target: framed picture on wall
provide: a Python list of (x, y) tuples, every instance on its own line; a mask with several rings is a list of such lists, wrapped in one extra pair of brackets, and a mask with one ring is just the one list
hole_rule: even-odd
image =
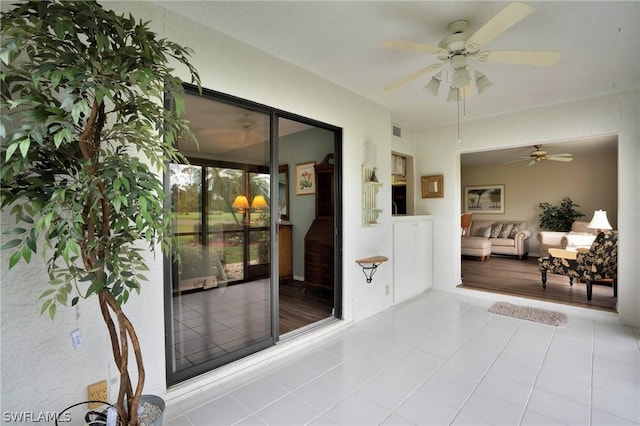
[(480, 186), (472, 186), (464, 187), (464, 211), (468, 213), (504, 213), (505, 195), (505, 185), (484, 185)]
[(421, 188), (422, 198), (444, 198), (443, 175), (434, 175), (430, 176), (421, 176)]
[(316, 190), (315, 175), (315, 162), (309, 162), (307, 163), (297, 164), (296, 167), (295, 183), (296, 195), (304, 195), (315, 194)]

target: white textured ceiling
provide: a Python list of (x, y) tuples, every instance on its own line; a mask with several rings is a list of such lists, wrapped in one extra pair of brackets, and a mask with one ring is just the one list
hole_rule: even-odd
[[(157, 1), (157, 3), (331, 81), (389, 108), (396, 124), (419, 130), (453, 122), (456, 118), (456, 104), (445, 101), (446, 89), (436, 98), (422, 89), (431, 77), (427, 75), (393, 92), (384, 92), (384, 87), (404, 76), (439, 60), (434, 55), (385, 49), (379, 46), (391, 38), (436, 45), (447, 35), (447, 25), (458, 18), (470, 21), (469, 32), (473, 33), (506, 6), (509, 2), (357, 1), (171, 1)], [(487, 92), (467, 100), (466, 111), (468, 120), (614, 93), (640, 87), (640, 2), (526, 1), (535, 11), (484, 47), (483, 50), (559, 50), (563, 55), (556, 65), (547, 67), (478, 63), (475, 67), (495, 83)]]

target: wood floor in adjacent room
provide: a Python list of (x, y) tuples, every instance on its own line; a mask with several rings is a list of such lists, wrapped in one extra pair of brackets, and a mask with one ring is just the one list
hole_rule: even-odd
[(613, 290), (610, 284), (593, 285), (592, 301), (587, 300), (585, 283), (577, 282), (571, 287), (567, 276), (548, 274), (547, 287), (543, 289), (541, 279), (541, 275), (538, 269), (537, 258), (533, 257), (523, 260), (515, 258), (494, 256), (483, 262), (476, 258), (462, 258), (461, 266), (463, 278), (462, 283), (459, 287), (533, 299), (612, 312), (616, 312), (616, 305), (617, 299), (613, 297)]
[(281, 280), (279, 288), (280, 291), (279, 308), (280, 335), (284, 334), (321, 320), (331, 317), (333, 308), (333, 292), (325, 289), (317, 288), (309, 288), (304, 295), (302, 291), (302, 282), (293, 280)]

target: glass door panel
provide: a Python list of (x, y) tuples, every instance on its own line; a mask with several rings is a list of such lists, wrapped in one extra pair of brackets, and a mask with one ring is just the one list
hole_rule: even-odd
[(174, 231), (180, 254), (180, 264), (173, 258), (171, 270), (171, 303), (166, 305), (171, 311), (167, 324), (169, 330), (167, 358), (168, 383), (175, 383), (218, 367), (274, 344), (271, 321), (272, 315), (270, 260), (271, 231), (269, 210), (270, 200), (270, 115), (191, 94), (185, 94), (185, 104), (193, 115), (190, 121), (199, 146), (179, 146), (191, 164), (170, 164), (168, 177), (175, 211)]

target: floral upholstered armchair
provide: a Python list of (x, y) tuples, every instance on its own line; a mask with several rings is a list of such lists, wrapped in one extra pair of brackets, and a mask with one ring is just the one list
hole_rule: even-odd
[(592, 282), (611, 279), (613, 288), (614, 297), (617, 297), (617, 246), (618, 234), (616, 230), (600, 232), (594, 241), (589, 250), (581, 249), (577, 251), (571, 251), (556, 249), (549, 249), (549, 256), (538, 259), (539, 269), (542, 275), (543, 288), (546, 288), (547, 277), (548, 273), (568, 276), (571, 287), (574, 279), (580, 279), (586, 281), (587, 291), (587, 299), (592, 300)]

